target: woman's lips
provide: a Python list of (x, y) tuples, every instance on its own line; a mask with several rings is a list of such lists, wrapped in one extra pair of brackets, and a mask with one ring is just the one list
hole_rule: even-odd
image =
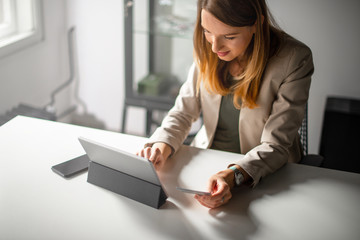
[(227, 55), (230, 51), (225, 51), (227, 52), (217, 52), (217, 54), (219, 57), (223, 57)]

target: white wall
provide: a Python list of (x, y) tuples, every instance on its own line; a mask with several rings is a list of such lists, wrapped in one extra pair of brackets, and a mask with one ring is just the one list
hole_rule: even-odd
[[(65, 13), (65, 6), (63, 1), (57, 0), (47, 0), (42, 2), (44, 26), (44, 39), (43, 41), (25, 49), (20, 50), (10, 55), (0, 58), (0, 114), (3, 114), (20, 103), (24, 103), (36, 107), (43, 107), (50, 102), (50, 95), (53, 90), (68, 79), (67, 47), (66, 42)], [(69, 91), (64, 91), (58, 96), (56, 104), (56, 112), (60, 113), (69, 107)]]
[(79, 80), (79, 98), (86, 103), (89, 114), (93, 115), (98, 121), (104, 122), (106, 129), (118, 131), (120, 129), (124, 91), (124, 87), (123, 32), (123, 1), (117, 0), (67, 0), (68, 27), (75, 26), (76, 30), (77, 74), (77, 80)]
[(305, 43), (312, 49), (315, 67), (310, 93), (309, 106), (309, 153), (318, 153), (324, 108), (327, 96), (341, 96), (352, 97), (360, 99), (360, 78), (358, 72), (360, 61), (360, 30), (359, 23), (360, 1), (356, 0), (300, 0), (268, 0), (269, 5), (280, 26), (289, 33)]

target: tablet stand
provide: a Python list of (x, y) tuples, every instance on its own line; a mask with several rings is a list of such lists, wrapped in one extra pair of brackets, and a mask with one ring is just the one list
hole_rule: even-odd
[(97, 163), (92, 161), (89, 162), (88, 182), (119, 194), (152, 207), (158, 209), (165, 203), (167, 196), (163, 189), (162, 189), (161, 185), (157, 185), (141, 179)]

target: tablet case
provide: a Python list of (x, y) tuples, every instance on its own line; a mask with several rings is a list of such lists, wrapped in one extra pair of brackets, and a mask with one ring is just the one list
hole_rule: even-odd
[(159, 208), (166, 202), (167, 196), (161, 186), (135, 177), (114, 169), (108, 167), (92, 161), (89, 162), (88, 182), (124, 196), (131, 199), (155, 208)]

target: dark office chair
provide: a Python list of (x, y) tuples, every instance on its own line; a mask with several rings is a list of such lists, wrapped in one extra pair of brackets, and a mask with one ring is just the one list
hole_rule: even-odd
[(322, 132), (320, 143), (319, 155), (313, 154), (307, 154), (307, 108), (302, 126), (299, 131), (304, 151), (304, 158), (299, 162), (303, 164), (358, 173), (360, 173), (360, 156), (356, 150), (360, 148), (360, 141), (356, 140), (360, 137), (360, 100), (347, 98), (335, 97), (328, 97), (326, 103), (323, 121)]
[(336, 97), (328, 97), (327, 99), (325, 112), (323, 120), (323, 124), (319, 154), (324, 157), (324, 161), (322, 162), (321, 167), (360, 173), (360, 155), (358, 151), (360, 148), (360, 141), (358, 140), (360, 136), (360, 99), (355, 99)]

